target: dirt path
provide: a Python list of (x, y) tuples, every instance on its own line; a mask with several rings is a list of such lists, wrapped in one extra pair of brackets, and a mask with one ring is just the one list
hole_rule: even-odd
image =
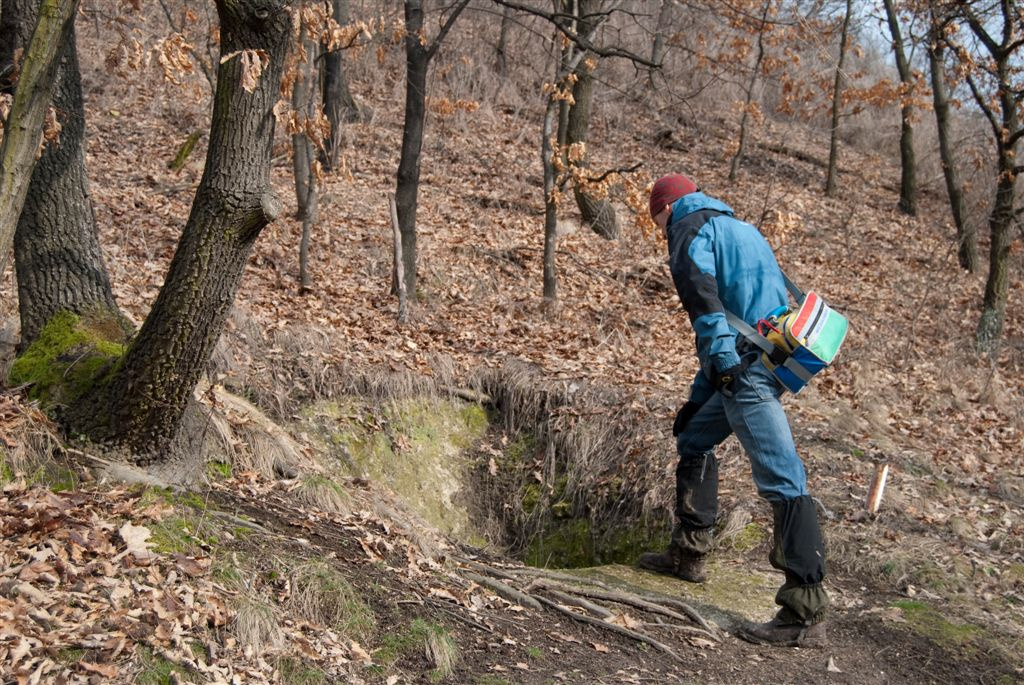
[[(894, 603), (908, 600), (871, 591), (856, 578), (833, 575), (829, 585), (836, 605), (830, 624), (829, 645), (824, 648), (778, 648), (750, 644), (724, 632), (719, 643), (671, 629), (653, 629), (649, 632), (674, 650), (679, 659), (600, 627), (584, 624), (550, 608), (529, 609), (501, 599), (489, 590), (465, 579), (469, 557), (506, 573), (523, 568), (501, 559), (484, 559), (467, 550), (451, 550), (447, 561), (429, 574), (410, 573), (409, 548), (397, 543), (395, 556), (372, 560), (359, 543), (359, 532), (347, 525), (290, 511), (282, 500), (248, 500), (225, 492), (217, 496), (218, 506), (247, 515), (282, 536), (268, 549), (266, 540), (260, 540), (261, 553), (290, 554), (287, 541), (301, 531), (308, 545), (298, 554), (335, 557), (343, 573), (372, 600), (383, 635), (418, 617), (447, 626), (458, 647), (459, 658), (446, 682), (494, 685), (505, 683), (750, 683), (1022, 683), (1024, 672), (1001, 655), (985, 652), (976, 645), (943, 644), (923, 635)], [(712, 561), (710, 582), (700, 587), (615, 565), (580, 572), (581, 578), (610, 587), (685, 600), (710, 621), (729, 632), (743, 620), (764, 620), (770, 617), (776, 579), (766, 564), (732, 554)], [(399, 681), (365, 675), (367, 682), (431, 682), (432, 664), (425, 659), (407, 658), (396, 665)], [(635, 608), (621, 606), (626, 626), (660, 619)]]

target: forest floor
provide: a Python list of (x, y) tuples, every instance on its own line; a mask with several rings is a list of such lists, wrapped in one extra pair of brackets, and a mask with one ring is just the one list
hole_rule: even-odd
[[(670, 582), (612, 564), (572, 582), (410, 524), (379, 482), (345, 481), (357, 502), (377, 502), (333, 512), (286, 497), (294, 483), (241, 471), (187, 496), (87, 482), (60, 494), (7, 477), (0, 505), (3, 526), (0, 630), (3, 682), (214, 682), (691, 683), (1024, 683), (1024, 296), (1020, 237), (1011, 250), (1014, 271), (1002, 350), (995, 360), (977, 360), (970, 348), (985, 276), (960, 272), (939, 185), (925, 184), (919, 217), (905, 217), (895, 210), (897, 169), (892, 159), (843, 147), (840, 197), (821, 197), (823, 142), (803, 129), (768, 123), (756, 137), (794, 154), (755, 149), (737, 183), (726, 182), (730, 128), (692, 127), (622, 102), (597, 106), (591, 137), (595, 170), (643, 162), (642, 181), (679, 169), (763, 228), (794, 280), (823, 291), (851, 319), (851, 336), (837, 366), (787, 406), (813, 491), (825, 504), (833, 602), (829, 645), (822, 649), (778, 649), (749, 644), (730, 634), (741, 621), (770, 618), (776, 577), (766, 565), (767, 541), (717, 550), (708, 589)], [(385, 195), (393, 190), (401, 127), (401, 84), (385, 79), (358, 87), (375, 116), (345, 128), (342, 171), (327, 177), (313, 243), (311, 292), (298, 289), (299, 222), (289, 217), (268, 226), (252, 253), (228, 329), (217, 381), (247, 396), (283, 425), (300, 399), (332, 390), (314, 385), (335, 369), (454, 379), (513, 361), (529, 361), (546, 382), (614, 388), (657, 423), (658, 462), (621, 465), (665, 481), (651, 497), (669, 512), (673, 450), (667, 429), (695, 371), (689, 330), (664, 263), (664, 245), (622, 205), (623, 238), (608, 242), (567, 221), (559, 243), (559, 307), (553, 314), (541, 304), (542, 208), (538, 109), (514, 100), (431, 118), (424, 149), (418, 219), (421, 278), (412, 319), (399, 325), (390, 288), (392, 234)], [(91, 189), (117, 302), (140, 323), (161, 284), (202, 170), (204, 140), (181, 172), (167, 168), (180, 142), (206, 125), (202, 102), (168, 98), (152, 84), (117, 82), (86, 64)], [(680, 599), (713, 626), (704, 633), (663, 624), (648, 609), (604, 598), (618, 627), (646, 633), (673, 653), (545, 605), (532, 609), (502, 595), (507, 589), (559, 603), (547, 580), (585, 590)], [(336, 591), (304, 605), (294, 578), (306, 560), (322, 575), (340, 574), (358, 599), (337, 612), (374, 618), (343, 632), (318, 623)], [(723, 512), (744, 509), (753, 523), (766, 523), (737, 444), (721, 450)], [(25, 425), (42, 425), (18, 394), (2, 395), (0, 434), (11, 446)], [(893, 469), (879, 515), (862, 513), (868, 480), (881, 461)], [(282, 199), (292, 198), (289, 146), (281, 134), (272, 179)], [(248, 559), (266, 600), (240, 604), (250, 586), (226, 560)], [(729, 604), (738, 576), (751, 584), (754, 604)], [(16, 306), (6, 297), (1, 311), (11, 341), (16, 330)], [(674, 130), (675, 148), (656, 143), (664, 129)], [(491, 447), (507, 437), (494, 429)], [(0, 286), (12, 293), (10, 272)]]

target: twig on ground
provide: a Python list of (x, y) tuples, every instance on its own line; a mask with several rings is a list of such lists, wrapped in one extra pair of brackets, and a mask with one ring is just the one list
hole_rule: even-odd
[(607, 620), (613, 618), (615, 613), (605, 607), (589, 601), (581, 597), (575, 596), (568, 593), (552, 589), (547, 590), (551, 595), (564, 603), (577, 606), (586, 610), (602, 619)]

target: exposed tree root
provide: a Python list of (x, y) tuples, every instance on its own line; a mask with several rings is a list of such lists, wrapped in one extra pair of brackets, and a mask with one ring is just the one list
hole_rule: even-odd
[[(548, 607), (577, 620), (649, 645), (679, 660), (678, 653), (655, 637), (656, 632), (681, 633), (705, 639), (712, 643), (721, 643), (722, 633), (715, 625), (705, 619), (689, 604), (670, 598), (636, 594), (609, 586), (601, 581), (543, 569), (529, 568), (507, 568), (497, 569), (476, 561), (457, 559), (459, 563), (474, 570), (461, 570), (459, 575), (495, 592), (508, 601), (535, 608)], [(625, 616), (611, 605), (625, 606), (638, 610), (636, 618)], [(527, 581), (525, 588), (514, 587), (514, 583)]]
[(582, 622), (587, 623), (649, 645), (667, 654), (676, 660), (681, 662), (681, 657), (671, 648), (650, 636), (588, 615), (576, 612), (553, 601), (544, 597), (537, 597), (540, 602), (573, 619)]

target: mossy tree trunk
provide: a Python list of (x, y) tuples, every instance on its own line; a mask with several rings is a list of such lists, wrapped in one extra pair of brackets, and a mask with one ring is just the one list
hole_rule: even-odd
[[(269, 178), (275, 118), (273, 108), (277, 100), (292, 25), (289, 7), (284, 0), (217, 0), (222, 42), (206, 164), (191, 211), (164, 284), (151, 311), (108, 386), (92, 394), (90, 406), (76, 407), (77, 421), (89, 436), (129, 448), (141, 462), (166, 458), (200, 375), (206, 366), (236, 294), (250, 249), (264, 227), (279, 215), (282, 204), (273, 196)], [(251, 78), (263, 54), (267, 61), (251, 92), (243, 86), (246, 76)], [(99, 420), (88, 418), (90, 410)]]
[[(12, 65), (15, 50), (26, 50), (4, 142), (3, 217), (0, 265), (2, 271), (11, 239), (13, 243), (23, 348), (32, 342), (52, 315), (63, 309), (79, 312), (98, 307), (118, 311), (96, 237), (96, 228), (88, 193), (82, 148), (84, 125), (81, 83), (75, 46), (74, 18), (76, 2), (5, 0), (0, 15), (0, 66)], [(52, 99), (61, 129), (59, 139), (46, 144), (39, 159), (35, 159), (44, 116)], [(37, 25), (39, 45), (32, 43)], [(22, 147), (22, 153), (15, 155), (15, 147)], [(28, 113), (35, 121), (22, 118)]]
[[(14, 239), (14, 249), (18, 288), (22, 348), (34, 341), (42, 328), (57, 312), (66, 310), (79, 314), (93, 310), (105, 310), (119, 316), (99, 244), (84, 160), (84, 114), (81, 81), (72, 20), (58, 54), (59, 65), (55, 76), (53, 103), (61, 128), (59, 139), (46, 145), (32, 172)], [(28, 46), (37, 19), (39, 3), (31, 0), (4, 0), (0, 17), (0, 64), (12, 64), (15, 51)]]
[[(569, 109), (566, 130), (566, 144), (571, 146), (577, 144), (586, 144), (591, 116), (594, 85), (593, 74), (585, 60), (580, 63), (575, 72), (577, 79), (573, 87), (573, 103)], [(580, 183), (574, 183), (573, 188), (575, 198), (584, 223), (588, 224), (595, 233), (607, 239), (618, 239), (620, 231), (615, 211), (607, 199), (597, 197)], [(601, 9), (599, 0), (579, 0), (577, 7), (579, 19), (577, 32), (582, 35), (590, 34), (595, 24), (596, 12)], [(576, 166), (586, 168), (588, 164), (585, 154), (575, 161)]]

